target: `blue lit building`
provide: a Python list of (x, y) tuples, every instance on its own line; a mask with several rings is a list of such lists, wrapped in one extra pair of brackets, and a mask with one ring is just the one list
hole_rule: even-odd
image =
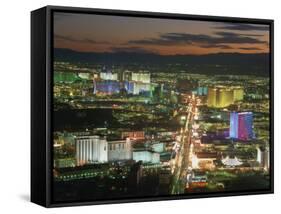
[(152, 93), (151, 88), (152, 88), (150, 83), (135, 82), (131, 81), (124, 81), (123, 84), (125, 86), (123, 86), (126, 90), (128, 94), (140, 95), (147, 96), (151, 96)]
[(199, 87), (195, 89), (192, 91), (193, 94), (201, 96), (204, 96), (208, 94), (208, 88), (206, 87)]
[(230, 115), (230, 127), (229, 134), (230, 138), (244, 140), (248, 140), (253, 138), (254, 137), (253, 128), (253, 113), (251, 112), (231, 112)]
[(94, 94), (99, 93), (106, 94), (110, 94), (119, 93), (120, 89), (120, 83), (119, 81), (107, 80), (104, 80), (100, 81), (95, 81), (94, 84)]
[(238, 113), (236, 112), (231, 112), (230, 115), (230, 124), (229, 137), (232, 138), (238, 138)]
[(208, 91), (208, 88), (206, 87), (198, 87), (197, 90), (197, 95), (204, 96), (202, 95), (207, 95)]
[(128, 94), (133, 94), (134, 92), (134, 82), (128, 81), (124, 81), (124, 87), (126, 90)]

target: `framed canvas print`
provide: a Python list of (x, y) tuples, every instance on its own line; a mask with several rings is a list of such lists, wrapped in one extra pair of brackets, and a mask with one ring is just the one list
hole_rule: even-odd
[(126, 11), (49, 6), (31, 12), (31, 201), (46, 207), (161, 200), (273, 193), (273, 21), (269, 20)]

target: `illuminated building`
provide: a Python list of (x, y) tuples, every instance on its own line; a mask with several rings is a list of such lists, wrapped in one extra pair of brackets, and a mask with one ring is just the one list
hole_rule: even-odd
[(122, 71), (120, 74), (119, 80), (122, 81), (131, 81), (132, 79), (131, 78), (132, 74), (131, 76), (132, 72), (128, 70), (124, 70), (126, 71)]
[(146, 83), (150, 83), (150, 73), (146, 72), (134, 72), (130, 75), (132, 75), (131, 78), (132, 81)]
[(61, 72), (55, 71), (54, 74), (54, 82), (57, 83), (64, 83), (68, 84), (72, 83), (77, 80), (80, 80), (80, 78), (76, 73), (72, 72)]
[(175, 91), (171, 91), (170, 94), (170, 95), (169, 99), (171, 103), (178, 103), (178, 95)]
[(208, 91), (207, 102), (207, 106), (210, 107), (215, 107), (217, 103), (217, 89), (215, 88), (209, 88)]
[(253, 127), (252, 129), (253, 123), (253, 113), (251, 112), (231, 112), (230, 115), (230, 135), (229, 133), (230, 138), (238, 139), (243, 140), (247, 140), (253, 138)]
[(242, 162), (235, 156), (236, 157), (231, 157), (227, 156), (221, 160), (224, 165), (229, 167), (233, 167), (242, 165)]
[(144, 163), (159, 163), (160, 161), (160, 154), (152, 151), (142, 150), (140, 151), (134, 151), (133, 154), (133, 160), (137, 161), (135, 162), (142, 161)]
[(144, 131), (128, 131), (126, 132), (122, 132), (121, 137), (123, 139), (127, 138), (136, 140), (143, 139), (145, 138)]
[(207, 180), (207, 176), (205, 175), (193, 175), (191, 178), (190, 186), (189, 184), (187, 187), (187, 188), (191, 190), (193, 189), (202, 188), (206, 188), (206, 187), (208, 184)]
[(143, 83), (137, 82), (139, 83), (134, 83), (134, 85), (133, 94), (137, 95), (141, 93), (147, 92), (151, 92), (151, 85), (147, 83)]
[(244, 96), (244, 89), (241, 87), (233, 87), (233, 97), (234, 101), (239, 101), (243, 100)]
[(201, 169), (214, 169), (215, 167), (214, 162), (217, 158), (217, 153), (215, 152), (197, 152), (192, 154), (191, 163), (192, 161), (192, 168), (196, 169), (200, 168)]
[[(224, 130), (208, 131), (201, 137), (201, 140), (204, 145), (205, 144), (210, 144), (210, 143), (212, 144), (216, 142), (216, 143), (223, 142), (227, 142), (226, 139), (227, 138), (229, 137), (229, 129), (222, 129)], [(229, 116), (228, 117), (229, 119)]]
[(101, 72), (100, 74), (100, 78), (103, 80), (114, 80), (114, 81), (118, 80), (118, 74), (117, 73), (107, 72)]
[(193, 94), (200, 95), (198, 96), (203, 96), (208, 94), (208, 88), (206, 87), (198, 87), (194, 92), (193, 90)]
[(134, 92), (134, 84), (136, 83), (129, 81), (124, 81), (123, 83), (124, 87), (126, 90), (128, 94), (133, 94)]
[(94, 81), (94, 94), (100, 94), (98, 93), (105, 94), (110, 94), (119, 93), (120, 89), (120, 82), (111, 80), (104, 80), (102, 81)]
[(163, 137), (169, 138), (173, 138), (174, 137), (176, 133), (175, 132), (163, 131), (162, 132), (160, 131), (157, 133), (158, 137), (162, 138), (161, 137), (165, 138)]
[(63, 158), (59, 159), (55, 159), (54, 162), (54, 167), (57, 168), (64, 168), (71, 167), (75, 167), (77, 162), (76, 163), (76, 159), (72, 158)]
[(132, 147), (131, 142), (129, 138), (128, 138), (125, 140), (109, 141), (108, 144), (109, 147), (108, 152), (108, 161), (114, 161), (131, 160), (132, 158)]
[(78, 73), (78, 76), (82, 79), (89, 80), (91, 76), (90, 77), (90, 73)]
[(124, 88), (125, 88), (128, 94), (132, 94), (137, 95), (144, 93), (148, 93), (149, 97), (152, 93), (152, 88), (150, 83), (137, 82), (127, 81), (126, 81), (122, 84), (124, 84)]
[(165, 148), (165, 144), (160, 142), (158, 143), (153, 143), (151, 146), (153, 150), (154, 151), (160, 153), (164, 152)]
[(233, 92), (233, 90), (228, 88), (223, 88), (219, 90), (219, 94), (217, 98), (217, 107), (226, 107), (234, 103)]
[(232, 88), (224, 87), (215, 87), (213, 88), (209, 88), (208, 90), (207, 105), (208, 107), (223, 108), (228, 106), (234, 103), (233, 89)]
[(107, 162), (108, 160), (108, 152), (107, 150), (108, 144), (106, 140), (107, 139), (101, 138), (98, 136), (79, 136), (81, 137), (76, 137), (75, 141), (76, 153), (76, 162), (77, 166), (78, 166), (91, 163), (101, 162)]
[(270, 165), (270, 157), (269, 150), (267, 148), (261, 147), (257, 147), (257, 161), (260, 165), (260, 166), (264, 168), (264, 170), (268, 170)]

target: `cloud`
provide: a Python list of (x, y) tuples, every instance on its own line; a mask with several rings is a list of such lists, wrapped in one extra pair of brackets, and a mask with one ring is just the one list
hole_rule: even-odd
[(206, 45), (202, 45), (199, 47), (206, 48), (218, 48), (227, 50), (228, 49), (232, 49), (234, 48), (228, 45), (218, 44), (208, 44)]
[(238, 49), (243, 50), (262, 50), (260, 48), (252, 47), (241, 47)]
[(98, 41), (91, 39), (87, 38), (81, 39), (74, 38), (69, 36), (60, 35), (56, 34), (55, 33), (54, 38), (58, 40), (62, 40), (72, 42), (84, 43), (93, 44), (109, 44), (108, 42), (102, 41)]
[(199, 34), (177, 33), (170, 33), (160, 34), (158, 38), (151, 38), (139, 40), (130, 40), (127, 44), (148, 45), (160, 45), (164, 46), (175, 45), (196, 45), (200, 47), (206, 48), (215, 47), (220, 47), (225, 49), (229, 49), (231, 44), (267, 44), (267, 42), (254, 37), (250, 34), (240, 34), (229, 32), (217, 32), (213, 35)]
[(269, 26), (265, 25), (261, 25), (255, 24), (257, 25), (250, 24), (234, 23), (223, 23), (225, 24), (220, 24), (220, 26), (217, 26), (214, 28), (218, 29), (231, 30), (248, 31), (269, 31)]
[(112, 50), (110, 51), (115, 52), (119, 52), (134, 53), (146, 53), (144, 54), (151, 53), (156, 53), (156, 52), (149, 50), (139, 47), (114, 47), (110, 49)]
[[(217, 32), (216, 35), (220, 36), (221, 37), (214, 39), (215, 42), (222, 43), (226, 43), (237, 44), (241, 43), (256, 44), (267, 44), (267, 42), (265, 41), (263, 41), (253, 37), (252, 34), (250, 37), (249, 34), (240, 34), (229, 32)], [(258, 34), (257, 36), (259, 36)]]

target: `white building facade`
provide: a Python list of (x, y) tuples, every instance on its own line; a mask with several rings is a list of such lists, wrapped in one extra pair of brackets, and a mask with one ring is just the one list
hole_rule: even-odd
[(76, 165), (79, 166), (87, 164), (96, 163), (101, 163), (108, 162), (108, 144), (105, 138), (101, 138), (98, 136), (84, 136), (80, 137), (76, 137), (75, 139), (76, 155)]
[(100, 78), (104, 80), (116, 80), (114, 81), (118, 80), (118, 74), (117, 73), (105, 72), (101, 72), (100, 74)]
[(137, 161), (135, 162), (141, 161), (145, 163), (160, 163), (160, 154), (152, 151), (134, 151), (133, 154), (133, 160)]
[(257, 161), (260, 165), (260, 166), (264, 168), (264, 170), (269, 170), (270, 166), (270, 155), (269, 150), (270, 149), (266, 148), (257, 147)]
[(134, 72), (133, 71), (131, 80), (136, 82), (149, 83), (150, 83), (150, 73), (148, 72), (143, 72), (139, 71), (141, 72)]
[(132, 158), (132, 147), (131, 142), (129, 138), (128, 138), (125, 140), (109, 141), (108, 144), (108, 161), (118, 161), (131, 160)]

